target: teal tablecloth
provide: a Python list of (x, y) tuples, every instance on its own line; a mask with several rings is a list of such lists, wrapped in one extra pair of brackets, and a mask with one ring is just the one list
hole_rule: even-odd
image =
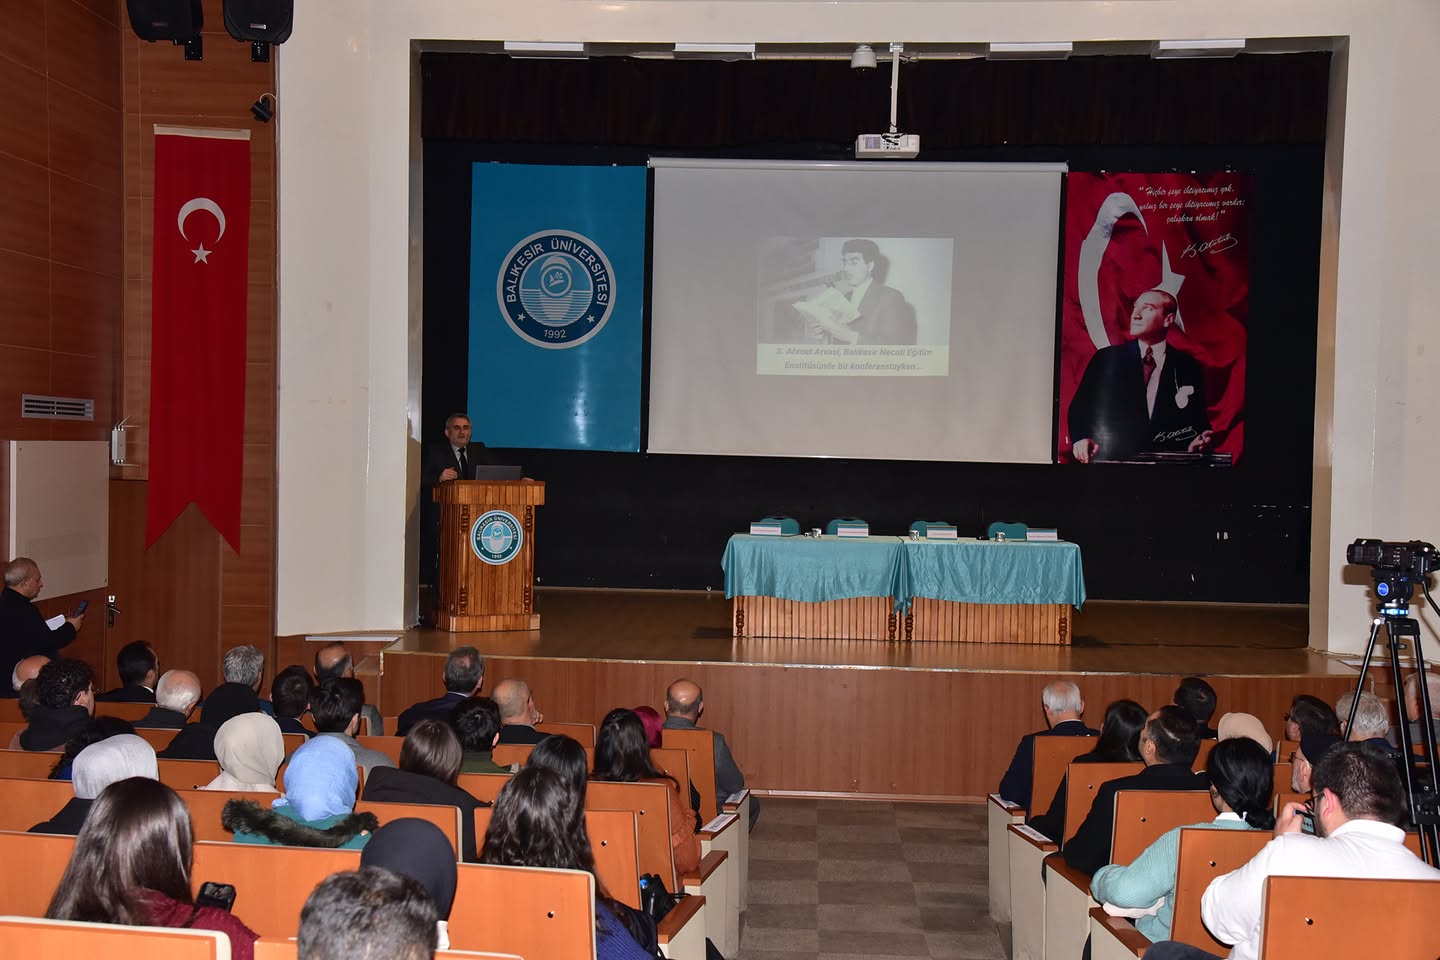
[(736, 534), (730, 539), (722, 559), (726, 596), (768, 596), (808, 603), (879, 595), (893, 597), (895, 610), (907, 611), (913, 597), (986, 604), (1066, 604), (1081, 608), (1086, 597), (1079, 546), (1068, 542), (913, 541), (892, 537), (847, 538), (763, 537)]

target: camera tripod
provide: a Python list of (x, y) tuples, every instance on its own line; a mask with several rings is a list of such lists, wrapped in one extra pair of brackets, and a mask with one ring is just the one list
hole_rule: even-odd
[[(1423, 859), (1432, 866), (1440, 866), (1440, 794), (1436, 780), (1437, 748), (1432, 721), (1432, 707), (1422, 654), (1418, 620), (1408, 615), (1414, 583), (1409, 576), (1395, 571), (1375, 570), (1376, 592), (1380, 599), (1380, 615), (1373, 620), (1356, 690), (1345, 729), (1351, 729), (1382, 626), (1385, 630), (1394, 695), (1401, 717), (1398, 734), (1403, 757), (1400, 764), (1406, 791), (1411, 822), (1419, 832)], [(1407, 647), (1413, 651), (1421, 710), (1419, 725), (1423, 753), (1417, 755), (1405, 704), (1400, 655)], [(1420, 581), (1426, 601), (1440, 614), (1430, 594), (1427, 580)]]

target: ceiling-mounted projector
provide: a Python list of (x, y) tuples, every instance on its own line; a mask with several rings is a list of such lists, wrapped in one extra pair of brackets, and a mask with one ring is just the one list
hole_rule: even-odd
[(918, 156), (920, 149), (920, 138), (918, 134), (889, 133), (875, 133), (857, 135), (855, 146), (855, 155), (857, 159), (912, 159)]

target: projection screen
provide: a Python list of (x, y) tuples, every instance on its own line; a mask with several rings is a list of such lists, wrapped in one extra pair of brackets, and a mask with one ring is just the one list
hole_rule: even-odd
[(655, 159), (649, 452), (1049, 463), (1053, 410), (1058, 237), (1063, 164), (814, 163)]

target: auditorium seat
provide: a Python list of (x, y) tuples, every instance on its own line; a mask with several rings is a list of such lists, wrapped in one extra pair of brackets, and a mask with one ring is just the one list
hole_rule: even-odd
[(1440, 882), (1404, 879), (1345, 879), (1310, 877), (1271, 876), (1266, 883), (1261, 955), (1267, 958), (1296, 957), (1382, 957), (1388, 960), (1429, 960), (1440, 955)]
[(593, 748), (595, 744), (596, 733), (594, 724), (567, 722), (551, 722), (547, 721), (536, 725), (536, 730), (542, 733), (568, 736), (580, 743), (582, 747)]
[(51, 770), (59, 759), (59, 754), (52, 752), (35, 752), (0, 749), (0, 778), (33, 778), (44, 779), (48, 777)]
[(0, 956), (48, 958), (98, 956), (111, 960), (229, 960), (232, 954), (229, 937), (217, 931), (72, 922), (23, 917), (0, 916)]

